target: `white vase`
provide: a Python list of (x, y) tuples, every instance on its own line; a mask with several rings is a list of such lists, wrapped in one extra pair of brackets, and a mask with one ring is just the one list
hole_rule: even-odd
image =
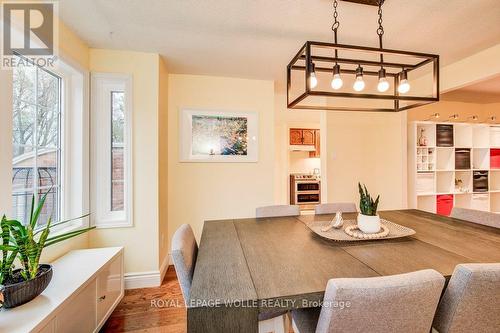
[(378, 215), (372, 216), (364, 215), (360, 213), (359, 215), (358, 213), (357, 221), (358, 227), (362, 232), (371, 234), (373, 233), (377, 233), (380, 231), (381, 227), (380, 217)]

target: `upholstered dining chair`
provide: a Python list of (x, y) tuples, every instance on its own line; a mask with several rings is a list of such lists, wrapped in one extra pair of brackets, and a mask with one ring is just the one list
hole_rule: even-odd
[(404, 332), (423, 333), (430, 333), (433, 317), (446, 279), (435, 270), (428, 269), (410, 273), (388, 276), (365, 278), (342, 278), (329, 280), (326, 288), (323, 306), (319, 308), (292, 310), (293, 326), (294, 331), (298, 333), (341, 333), (345, 332), (396, 333)]
[(296, 216), (300, 215), (300, 207), (297, 205), (273, 205), (269, 206), (260, 207), (256, 208), (256, 217), (259, 218), (269, 217), (292, 216)]
[(470, 209), (456, 207), (452, 207), (452, 211), (450, 216), (454, 218), (474, 223), (480, 224), (497, 228), (500, 228), (500, 215), (495, 213), (488, 212)]
[(474, 332), (491, 333), (500, 331), (500, 263), (493, 263), (491, 264), (463, 264), (457, 265), (441, 300), (438, 307), (434, 320), (433, 327), (440, 333), (465, 333)]
[(171, 253), (172, 259), (181, 289), (185, 302), (189, 302), (190, 293), (198, 250), (198, 246), (191, 226), (187, 224), (182, 224), (175, 232), (172, 239)]
[(338, 212), (339, 211), (345, 213), (353, 213), (357, 212), (356, 204), (352, 203), (327, 203), (325, 204), (318, 204), (315, 208), (315, 213), (316, 215), (325, 214), (334, 214)]

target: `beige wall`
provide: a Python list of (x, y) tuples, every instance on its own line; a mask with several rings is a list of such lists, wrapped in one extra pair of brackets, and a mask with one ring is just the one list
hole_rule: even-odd
[(407, 188), (406, 163), (406, 112), (394, 113), (338, 112), (327, 112), (326, 117), (326, 126), (327, 130), (326, 139), (326, 162), (327, 166), (326, 177), (328, 191), (327, 196), (329, 202), (345, 201), (358, 203), (359, 199), (357, 186), (358, 182), (365, 183), (372, 195), (381, 195), (380, 209), (400, 209), (406, 207)]
[[(177, 228), (184, 223), (191, 224), (198, 239), (201, 233), (204, 220), (254, 216), (256, 206), (273, 204), (274, 182), (273, 183), (274, 149), (274, 90), (272, 81), (265, 81), (203, 76), (173, 74), (169, 76), (168, 121), (168, 203), (169, 239)], [(183, 108), (192, 108), (208, 110), (253, 111), (259, 112), (259, 151), (257, 163), (179, 163), (179, 111)]]
[(440, 115), (439, 119), (430, 119), (433, 121), (447, 121), (452, 115), (456, 114), (460, 115), (457, 121), (468, 122), (472, 122), (472, 120), (468, 118), (477, 115), (480, 121), (485, 121), (490, 116), (490, 112), (488, 112), (486, 104), (467, 103), (448, 101), (442, 101), (413, 109), (408, 111), (408, 121), (427, 120), (435, 113), (439, 113)]
[(133, 153), (133, 227), (121, 228), (100, 229), (90, 232), (89, 247), (125, 246), (125, 272), (136, 272), (157, 271), (159, 259), (158, 250), (159, 246), (158, 233), (159, 208), (158, 199), (159, 178), (158, 115), (159, 73), (159, 58), (158, 54), (96, 49), (90, 49), (90, 72), (105, 72), (131, 74), (133, 78)]
[(158, 142), (159, 182), (158, 190), (159, 210), (159, 232), (158, 236), (159, 248), (159, 268), (162, 264), (169, 252), (168, 247), (168, 74), (167, 67), (163, 60), (159, 57), (159, 75), (158, 98)]

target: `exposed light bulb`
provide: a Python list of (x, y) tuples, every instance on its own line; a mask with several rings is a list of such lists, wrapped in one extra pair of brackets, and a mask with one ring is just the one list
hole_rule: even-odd
[(380, 92), (386, 92), (389, 88), (389, 82), (388, 82), (386, 77), (386, 73), (385, 69), (381, 68), (379, 71), (379, 81), (377, 86), (377, 90)]
[(340, 75), (340, 67), (337, 63), (333, 68), (333, 77), (331, 83), (331, 85), (332, 89), (336, 90), (340, 89), (343, 85), (343, 81)]
[(311, 63), (311, 70), (309, 78), (309, 87), (313, 89), (314, 88), (318, 85), (318, 82), (315, 71), (315, 64), (313, 63)]
[(410, 87), (411, 88), (407, 78), (407, 72), (408, 71), (404, 70), (400, 73), (400, 83), (398, 87), (398, 92), (402, 94), (408, 93), (410, 91)]
[(309, 82), (310, 88), (314, 88), (318, 85), (318, 81), (316, 76), (314, 72), (310, 74)]
[(363, 71), (362, 67), (358, 65), (358, 67), (356, 70), (356, 79), (353, 85), (353, 89), (358, 92), (362, 91), (365, 87), (365, 83), (363, 79)]

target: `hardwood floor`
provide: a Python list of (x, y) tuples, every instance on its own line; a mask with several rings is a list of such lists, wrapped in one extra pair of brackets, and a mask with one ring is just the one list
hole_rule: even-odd
[(182, 295), (173, 266), (170, 266), (160, 287), (126, 290), (125, 295), (100, 332), (109, 332), (150, 333), (182, 333), (186, 332), (186, 311)]
[[(140, 333), (186, 333), (187, 316), (183, 298), (174, 268), (170, 266), (160, 287), (126, 290), (124, 297), (101, 330), (100, 333), (113, 333), (117, 332)], [(290, 333), (294, 332), (290, 328)]]

